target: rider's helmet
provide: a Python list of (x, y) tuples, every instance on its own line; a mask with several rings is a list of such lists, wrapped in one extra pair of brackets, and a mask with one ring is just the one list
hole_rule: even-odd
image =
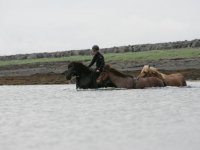
[(96, 52), (97, 51), (99, 51), (99, 46), (98, 45), (94, 45), (92, 48), (92, 50)]

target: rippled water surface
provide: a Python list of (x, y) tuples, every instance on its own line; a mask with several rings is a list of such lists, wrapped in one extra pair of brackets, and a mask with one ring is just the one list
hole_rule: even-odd
[(56, 149), (61, 150), (131, 150), (183, 150), (200, 150), (200, 82), (188, 82), (189, 87), (180, 88), (172, 87), (130, 90), (98, 90), (76, 91), (75, 85), (45, 85), (23, 86), (0, 86), (0, 150), (25, 150), (29, 149), (42, 150), (52, 150)]

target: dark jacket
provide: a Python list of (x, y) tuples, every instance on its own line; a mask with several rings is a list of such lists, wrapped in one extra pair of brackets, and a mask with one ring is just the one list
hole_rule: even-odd
[(105, 64), (104, 59), (104, 57), (101, 53), (97, 52), (94, 56), (91, 62), (88, 67), (91, 67), (96, 61), (96, 70), (99, 70), (101, 72), (102, 71)]

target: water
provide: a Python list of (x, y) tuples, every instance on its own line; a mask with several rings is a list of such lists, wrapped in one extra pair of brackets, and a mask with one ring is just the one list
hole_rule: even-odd
[(56, 149), (61, 150), (123, 150), (178, 150), (200, 150), (200, 82), (188, 82), (188, 87), (182, 88), (172, 87), (131, 90), (99, 90), (75, 91), (75, 85), (45, 85), (23, 86), (0, 86), (0, 150), (27, 150), (31, 149), (40, 150), (52, 150)]

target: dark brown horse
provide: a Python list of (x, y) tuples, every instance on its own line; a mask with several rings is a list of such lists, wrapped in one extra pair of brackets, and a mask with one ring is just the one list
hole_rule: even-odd
[(183, 75), (179, 73), (178, 73), (167, 75), (160, 72), (155, 68), (153, 67), (148, 66), (150, 65), (145, 65), (142, 70), (138, 77), (139, 79), (145, 77), (156, 77), (162, 80), (166, 86), (184, 86), (188, 85), (186, 83), (186, 81)]
[(92, 89), (102, 87), (115, 87), (113, 83), (109, 82), (98, 84), (96, 82), (97, 76), (96, 72), (93, 71), (83, 64), (79, 62), (71, 62), (68, 66), (68, 70), (63, 73), (64, 74), (66, 75), (66, 79), (69, 80), (74, 76), (75, 78), (76, 76), (76, 88), (79, 89)]
[(110, 65), (106, 65), (103, 70), (103, 71), (97, 79), (97, 83), (100, 83), (107, 80), (111, 80), (114, 85), (119, 88), (136, 89), (141, 89), (147, 87), (163, 87), (164, 85), (164, 83), (159, 79), (155, 77), (152, 77), (142, 78), (138, 80), (135, 78), (133, 76), (122, 73), (113, 68), (110, 67)]

